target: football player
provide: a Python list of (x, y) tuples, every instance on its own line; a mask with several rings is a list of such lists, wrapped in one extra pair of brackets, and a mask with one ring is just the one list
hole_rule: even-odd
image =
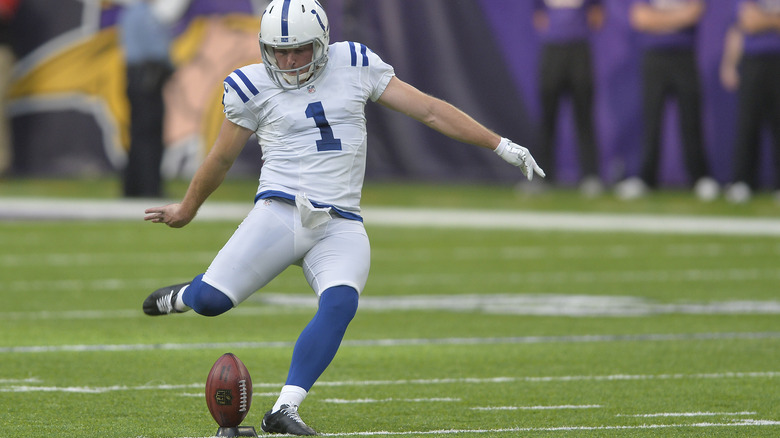
[[(775, 158), (780, 152), (780, 82), (778, 78), (780, 74), (780, 0), (740, 0), (736, 2), (736, 23), (727, 34), (728, 39), (724, 49), (723, 62), (725, 69), (724, 86), (737, 92), (736, 131), (734, 151), (734, 170), (733, 179), (725, 193), (726, 200), (733, 203), (745, 203), (751, 199), (753, 190), (759, 187), (758, 173), (762, 136), (761, 132), (766, 125), (773, 137)], [(775, 181), (775, 199), (780, 200), (780, 182)], [(775, 175), (780, 171), (780, 159), (773, 160)]]
[(644, 121), (640, 169), (615, 185), (615, 192), (619, 199), (632, 200), (646, 196), (650, 190), (659, 186), (659, 168), (667, 97), (674, 97), (677, 101), (683, 161), (689, 177), (693, 182), (693, 191), (700, 200), (708, 202), (716, 199), (720, 191), (719, 183), (712, 177), (705, 150), (701, 124), (701, 83), (697, 60), (697, 35), (707, 4), (704, 0), (630, 0), (629, 23), (638, 34), (641, 52), (642, 116)]
[(219, 185), (252, 134), (256, 134), (264, 158), (254, 207), (206, 270), (188, 283), (165, 287), (153, 292), (142, 305), (147, 315), (162, 315), (190, 310), (205, 316), (219, 315), (239, 304), (291, 265), (301, 265), (305, 278), (319, 298), (319, 309), (296, 341), (287, 380), (276, 403), (265, 415), (261, 426), (265, 432), (312, 436), (316, 433), (301, 420), (297, 410), (312, 386), (333, 359), (356, 309), (369, 272), (370, 250), (359, 204), (364, 176), (367, 145), (364, 107), (369, 99), (407, 115), (454, 139), (492, 150), (508, 162), (519, 167), (529, 180), (536, 174), (545, 175), (527, 149), (496, 134), (450, 104), (425, 94), (396, 77), (392, 67), (361, 43), (350, 42), (329, 43), (329, 23), (325, 12), (317, 0), (272, 0), (262, 15), (259, 39), (263, 62), (238, 68), (225, 79), (223, 99), (225, 119), (215, 144), (194, 176), (181, 203), (146, 209), (145, 220), (178, 228), (189, 224), (205, 200)]

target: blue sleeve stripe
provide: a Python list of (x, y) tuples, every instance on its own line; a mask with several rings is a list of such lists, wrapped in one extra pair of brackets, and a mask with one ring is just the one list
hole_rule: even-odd
[(259, 92), (255, 86), (254, 85), (243, 72), (239, 69), (238, 69), (233, 72), (241, 79), (241, 80), (246, 86), (252, 94), (256, 96)]
[(350, 51), (351, 55), (351, 66), (356, 66), (357, 64), (357, 55), (356, 51), (355, 44), (354, 42), (349, 42)]
[(361, 44), (361, 54), (363, 58), (363, 62), (362, 65), (364, 66), (368, 66), (369, 64), (369, 62), (367, 54), (367, 46)]
[[(356, 43), (352, 42), (349, 42), (350, 51), (351, 55), (351, 66), (358, 66)], [(363, 44), (358, 43), (360, 46), (360, 52), (362, 59), (361, 66), (368, 66), (369, 62), (367, 54), (368, 48)]]
[(229, 76), (224, 81), (233, 89), (237, 92), (243, 102), (245, 103), (249, 101), (249, 99), (246, 95), (240, 88), (236, 82)]

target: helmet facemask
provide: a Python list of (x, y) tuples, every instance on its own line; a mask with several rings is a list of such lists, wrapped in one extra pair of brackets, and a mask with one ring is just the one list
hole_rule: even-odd
[[(320, 41), (316, 40), (301, 44), (291, 45), (287, 44), (281, 45), (272, 45), (263, 43), (261, 39), (260, 43), (263, 62), (271, 78), (276, 85), (285, 89), (300, 89), (307, 81), (316, 79), (323, 70), (323, 68), (327, 62), (327, 47), (323, 47)], [(292, 69), (283, 69), (279, 67), (274, 54), (275, 49), (293, 49), (305, 46), (312, 43), (312, 60), (303, 66)]]
[[(306, 83), (315, 80), (323, 71), (328, 59), (329, 27), (327, 16), (317, 0), (273, 0), (268, 6), (263, 14), (259, 36), (262, 60), (269, 75), (275, 84), (284, 89), (299, 89)], [(312, 60), (304, 66), (286, 70), (280, 68), (274, 54), (275, 49), (294, 49), (312, 44)]]

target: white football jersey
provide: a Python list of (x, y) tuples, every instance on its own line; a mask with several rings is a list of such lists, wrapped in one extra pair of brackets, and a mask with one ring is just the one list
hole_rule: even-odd
[(223, 101), (225, 114), (230, 121), (255, 132), (262, 150), (263, 160), (257, 198), (273, 196), (294, 199), (296, 194), (305, 194), (316, 207), (331, 206), (344, 217), (360, 220), (360, 198), (364, 179), (367, 142), (365, 108), (367, 100), (377, 101), (394, 75), (393, 68), (362, 44), (351, 42), (339, 42), (329, 46), (329, 59), (324, 72), (315, 80), (296, 90), (284, 90), (274, 85), (262, 63), (238, 68), (225, 79)]

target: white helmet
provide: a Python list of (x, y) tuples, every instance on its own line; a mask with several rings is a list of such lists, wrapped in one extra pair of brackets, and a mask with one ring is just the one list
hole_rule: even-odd
[[(329, 42), (329, 25), (327, 15), (318, 0), (272, 0), (263, 13), (261, 20), (261, 29), (259, 35), (259, 41), (263, 62), (274, 83), (284, 89), (299, 89), (308, 79), (315, 80), (323, 71), (328, 59), (327, 55)], [(278, 66), (274, 54), (274, 49), (292, 49), (308, 45), (313, 43), (313, 56), (311, 62), (299, 68), (288, 70), (283, 70)]]

